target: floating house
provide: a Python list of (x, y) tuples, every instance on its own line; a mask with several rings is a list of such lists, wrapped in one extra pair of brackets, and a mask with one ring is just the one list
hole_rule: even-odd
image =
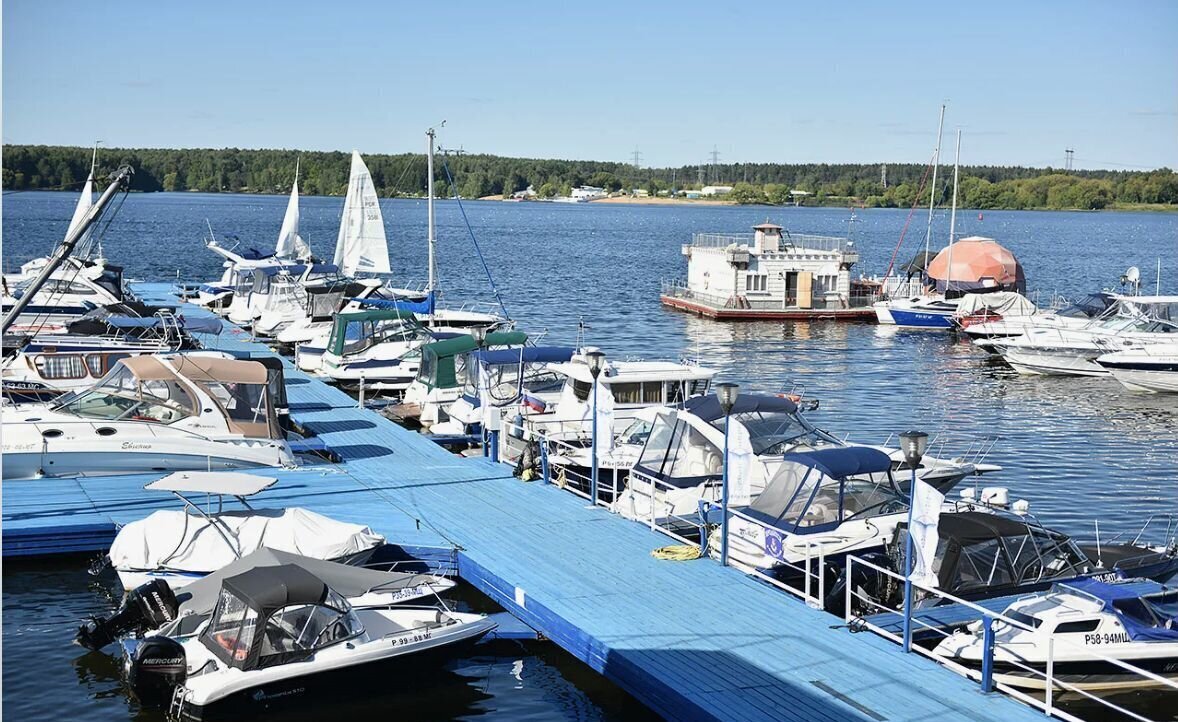
[(844, 238), (791, 234), (781, 226), (767, 222), (753, 227), (753, 233), (737, 234), (698, 233), (681, 249), (688, 262), (687, 280), (664, 284), (661, 298), (664, 305), (719, 319), (829, 318), (872, 319), (874, 292), (851, 278), (851, 268), (860, 258), (853, 241)]

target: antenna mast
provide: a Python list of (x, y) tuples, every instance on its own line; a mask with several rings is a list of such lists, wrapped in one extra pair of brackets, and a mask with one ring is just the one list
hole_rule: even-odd
[(436, 281), (436, 243), (434, 197), (434, 157), (435, 129), (431, 127), (427, 131), (427, 188), (428, 228), (427, 232), (428, 244), (428, 270), (427, 293), (432, 294), (434, 290)]

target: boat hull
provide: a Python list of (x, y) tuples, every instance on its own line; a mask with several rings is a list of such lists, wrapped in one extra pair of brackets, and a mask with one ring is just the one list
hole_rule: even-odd
[(954, 328), (951, 314), (919, 310), (892, 308), (889, 312), (893, 320), (894, 325), (903, 328), (945, 330), (950, 330)]
[(4, 481), (62, 476), (102, 476), (167, 471), (209, 471), (280, 466), (279, 450), (274, 448), (268, 464), (261, 454), (254, 458), (233, 457), (184, 453), (129, 451), (52, 451), (45, 453), (38, 451), (5, 451), (3, 463), (3, 477)]
[(1141, 364), (1101, 362), (1100, 365), (1106, 369), (1113, 377), (1129, 390), (1151, 393), (1178, 393), (1178, 360), (1170, 364)]

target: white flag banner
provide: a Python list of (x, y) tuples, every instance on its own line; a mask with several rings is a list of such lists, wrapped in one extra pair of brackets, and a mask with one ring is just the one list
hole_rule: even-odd
[[(614, 439), (613, 431), (614, 411), (614, 401), (611, 390), (598, 379), (596, 383), (596, 413), (598, 438), (597, 443), (598, 455), (612, 451)], [(590, 408), (592, 409), (593, 400), (591, 396), (590, 401)]]
[(938, 581), (933, 566), (939, 539), (938, 526), (944, 495), (932, 486), (918, 478), (912, 491), (911, 531), (913, 544), (912, 572), (910, 578), (912, 582), (931, 588), (937, 587)]
[(729, 416), (728, 451), (729, 505), (746, 506), (751, 503), (751, 492), (750, 477), (755, 454), (747, 427)]

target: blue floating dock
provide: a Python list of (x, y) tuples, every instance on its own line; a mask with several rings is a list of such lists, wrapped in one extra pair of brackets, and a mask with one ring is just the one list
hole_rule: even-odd
[[(280, 478), (278, 484), (256, 497), (258, 506), (300, 506), (338, 518), (367, 524), (411, 553), (453, 562), (462, 577), (527, 625), (504, 631), (505, 636), (540, 633), (589, 665), (668, 720), (1029, 720), (1043, 715), (1002, 695), (982, 695), (977, 685), (917, 655), (902, 655), (894, 645), (873, 634), (850, 634), (838, 620), (740, 572), (705, 559), (688, 562), (658, 561), (649, 554), (667, 539), (551, 485), (514, 479), (509, 468), (480, 458), (464, 459), (356, 404), (349, 396), (287, 367), (292, 415), (344, 458), (342, 464), (256, 472)], [(134, 476), (8, 481), (3, 488), (4, 556), (104, 550), (117, 526), (159, 508), (176, 508), (175, 500), (141, 490), (153, 476)], [(229, 326), (206, 346), (258, 354), (268, 350)], [(167, 286), (156, 284), (136, 288), (144, 299), (174, 301)]]

